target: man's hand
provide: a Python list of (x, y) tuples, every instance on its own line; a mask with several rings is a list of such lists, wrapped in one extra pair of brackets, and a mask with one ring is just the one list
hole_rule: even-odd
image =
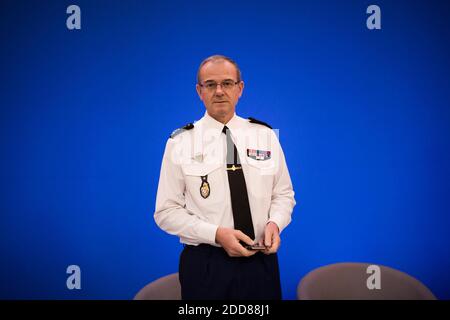
[(243, 257), (241, 256), (248, 257), (253, 255), (258, 251), (254, 250), (248, 250), (243, 247), (239, 242), (240, 239), (247, 244), (250, 245), (254, 244), (253, 240), (245, 234), (239, 230), (229, 228), (219, 227), (216, 233), (216, 242), (222, 246), (229, 256), (234, 257)]
[(271, 254), (276, 253), (280, 245), (281, 240), (279, 234), (279, 229), (276, 223), (272, 222), (270, 222), (266, 224), (264, 235), (264, 240), (263, 244), (267, 247), (263, 252), (265, 254)]

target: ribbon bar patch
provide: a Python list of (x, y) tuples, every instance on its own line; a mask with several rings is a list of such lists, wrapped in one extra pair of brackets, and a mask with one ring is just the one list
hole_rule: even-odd
[(252, 149), (247, 149), (247, 156), (253, 159), (258, 160), (267, 160), (271, 158), (271, 151), (267, 151)]

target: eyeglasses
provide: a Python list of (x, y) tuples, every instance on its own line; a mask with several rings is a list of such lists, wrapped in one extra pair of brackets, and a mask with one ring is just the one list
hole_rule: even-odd
[(240, 83), (240, 81), (236, 81), (229, 79), (227, 80), (225, 80), (220, 83), (218, 83), (214, 81), (207, 81), (203, 84), (199, 84), (200, 86), (205, 88), (210, 91), (216, 91), (218, 85), (220, 85), (223, 90), (229, 90), (233, 88), (236, 84)]

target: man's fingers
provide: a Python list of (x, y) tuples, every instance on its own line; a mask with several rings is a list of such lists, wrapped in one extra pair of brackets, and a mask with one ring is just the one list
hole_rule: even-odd
[(265, 233), (264, 245), (267, 247), (271, 247), (272, 246), (272, 242), (273, 232), (270, 228), (266, 228)]
[(253, 250), (248, 250), (243, 247), (242, 245), (237, 245), (239, 246), (235, 247), (233, 251), (231, 256), (238, 257), (248, 257), (253, 255), (257, 252)]
[(239, 230), (237, 230), (236, 234), (236, 238), (239, 240), (241, 240), (247, 244), (249, 245), (253, 245), (254, 243), (254, 241), (249, 237), (241, 231)]
[(242, 252), (242, 255), (248, 257), (253, 255), (256, 254), (257, 251), (255, 250), (248, 250), (244, 248), (243, 251), (245, 252)]
[(269, 247), (263, 252), (266, 254), (272, 254), (277, 252), (279, 248), (281, 241), (280, 237), (275, 235), (274, 234), (274, 239), (271, 247)]
[[(240, 230), (237, 230), (236, 234), (236, 238), (239, 240), (243, 241), (245, 244), (252, 245), (254, 244), (254, 241)], [(243, 256), (248, 257), (254, 255), (258, 251), (254, 250), (249, 250), (245, 248), (245, 247), (241, 245), (238, 249), (239, 251), (239, 256)]]
[(275, 232), (274, 231), (272, 238), (272, 245), (275, 246), (273, 245), (279, 246), (281, 238), (280, 240), (280, 238), (279, 234)]

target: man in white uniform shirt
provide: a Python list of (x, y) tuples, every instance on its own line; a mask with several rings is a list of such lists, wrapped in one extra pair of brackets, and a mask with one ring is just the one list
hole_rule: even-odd
[(198, 121), (175, 131), (167, 142), (161, 169), (154, 218), (160, 228), (171, 234), (179, 236), (184, 248), (180, 257), (179, 274), (183, 299), (281, 299), (281, 291), (277, 253), (280, 243), (280, 232), (290, 223), (292, 211), (295, 205), (294, 192), (282, 149), (276, 135), (270, 126), (253, 118), (245, 119), (235, 115), (235, 107), (242, 94), (244, 86), (238, 65), (228, 57), (216, 55), (203, 60), (198, 71), (196, 89), (206, 108), (205, 115)]

